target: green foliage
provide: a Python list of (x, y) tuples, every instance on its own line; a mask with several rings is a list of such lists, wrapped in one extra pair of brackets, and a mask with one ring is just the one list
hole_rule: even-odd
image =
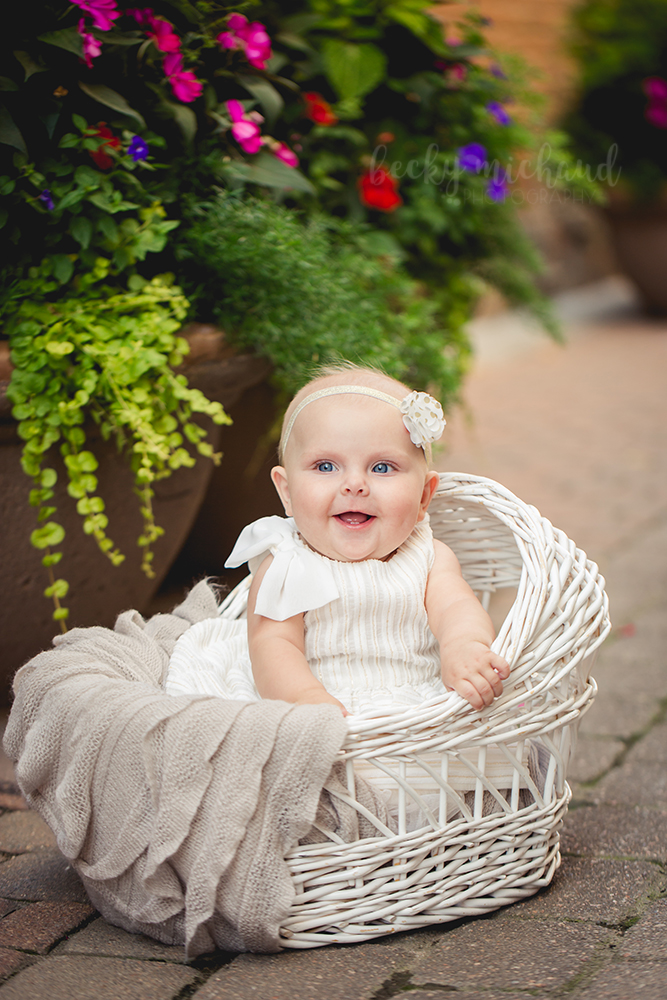
[(185, 441), (190, 442), (199, 453), (218, 461), (201, 428), (191, 420), (193, 413), (205, 413), (218, 424), (230, 422), (220, 405), (207, 400), (200, 391), (188, 387), (184, 376), (173, 373), (187, 349), (187, 343), (175, 335), (189, 306), (180, 289), (159, 276), (148, 282), (135, 279), (129, 291), (101, 284), (109, 270), (109, 261), (99, 257), (92, 270), (78, 282), (71, 295), (51, 301), (39, 295), (49, 277), (50, 261), (44, 260), (43, 271), (24, 281), (21, 303), (6, 323), (15, 368), (8, 392), (23, 443), (22, 468), (35, 482), (29, 499), (41, 524), (31, 535), (32, 545), (46, 552), (43, 560), (52, 581), (44, 594), (56, 603), (55, 619), (63, 621), (67, 613), (59, 601), (67, 594), (67, 582), (53, 579), (52, 567), (61, 559), (60, 547), (66, 532), (52, 517), (56, 470), (44, 462), (57, 444), (67, 471), (69, 493), (83, 519), (83, 532), (92, 536), (114, 565), (124, 558), (106, 532), (108, 522), (103, 498), (98, 495), (97, 459), (88, 446), (89, 428), (85, 419), (92, 416), (105, 439), (113, 438), (128, 456), (134, 475), (145, 527), (138, 541), (143, 554), (143, 571), (152, 576), (153, 543), (162, 533), (152, 512), (153, 484), (183, 466), (192, 466), (195, 460)]
[[(573, 139), (577, 155), (603, 172), (602, 179), (613, 188), (620, 180), (620, 189), (638, 200), (651, 201), (659, 196), (667, 178), (667, 147), (664, 129), (647, 118), (650, 100), (644, 88), (646, 80), (656, 76), (667, 81), (667, 4), (662, 0), (587, 0), (574, 9), (571, 47), (579, 66), (579, 94), (576, 104), (565, 120), (564, 127)], [(610, 159), (613, 165), (611, 171), (603, 169)]]
[(304, 383), (314, 365), (344, 358), (379, 365), (389, 373), (418, 385), (431, 385), (444, 401), (453, 399), (467, 353), (465, 340), (453, 341), (445, 354), (436, 303), (419, 283), (404, 272), (391, 241), (381, 241), (371, 229), (314, 217), (304, 226), (291, 210), (256, 199), (240, 197), (221, 192), (215, 200), (193, 207), (179, 245), (180, 269), (189, 290), (199, 289), (199, 307), (232, 333), (234, 341), (268, 357), (274, 365), (278, 384), (290, 395)]

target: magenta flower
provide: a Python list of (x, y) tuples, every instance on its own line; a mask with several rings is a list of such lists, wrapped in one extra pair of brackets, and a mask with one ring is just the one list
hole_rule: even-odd
[(93, 26), (103, 31), (107, 31), (113, 29), (113, 21), (119, 18), (121, 15), (117, 8), (116, 0), (72, 0), (73, 3), (93, 18)]
[(217, 40), (223, 49), (238, 49), (243, 51), (249, 63), (256, 68), (264, 70), (267, 62), (272, 56), (270, 39), (263, 24), (256, 22), (249, 23), (246, 17), (238, 13), (234, 13), (229, 16), (227, 23), (228, 30), (219, 34)]
[(129, 16), (133, 17), (140, 27), (149, 27), (154, 17), (154, 12), (152, 8), (138, 8), (134, 9), (127, 9), (125, 13)]
[(184, 70), (182, 56), (176, 52), (170, 52), (165, 55), (163, 62), (163, 69), (171, 85), (175, 97), (185, 103), (190, 103), (197, 99), (203, 93), (203, 85), (195, 76), (193, 72)]
[(643, 80), (642, 84), (642, 88), (647, 97), (652, 101), (667, 101), (667, 81), (660, 77), (650, 77)]
[(183, 71), (183, 61), (180, 53), (167, 53), (164, 58), (163, 63), (163, 68), (166, 76), (170, 77)]
[(459, 166), (464, 170), (471, 173), (479, 173), (485, 164), (487, 155), (485, 147), (479, 143), (471, 143), (457, 150)]
[(149, 147), (143, 138), (137, 135), (134, 135), (128, 147), (127, 154), (132, 158), (134, 162), (144, 161), (147, 159), (149, 152)]
[(511, 123), (511, 119), (501, 104), (495, 101), (491, 101), (486, 106), (487, 109), (499, 124), (506, 126)]
[(260, 150), (262, 143), (259, 126), (247, 117), (240, 101), (236, 100), (228, 100), (226, 104), (229, 115), (232, 121), (231, 131), (234, 138), (245, 152), (249, 154), (255, 154)]
[(78, 32), (82, 38), (83, 54), (87, 67), (92, 68), (94, 58), (98, 57), (101, 53), (101, 42), (96, 39), (93, 35), (85, 31), (85, 20), (81, 18), (78, 24)]
[(655, 102), (648, 105), (645, 111), (645, 117), (649, 123), (658, 128), (667, 129), (667, 104), (663, 102)]
[(282, 141), (271, 147), (272, 153), (289, 167), (294, 168), (298, 166), (299, 162), (298, 158), (294, 152)]
[(203, 85), (195, 76), (193, 72), (189, 71), (181, 71), (169, 77), (169, 81), (171, 85), (175, 97), (179, 100), (185, 103), (190, 103), (200, 97), (203, 91)]
[(173, 26), (167, 21), (160, 18), (151, 17), (149, 21), (149, 25), (152, 30), (149, 33), (157, 48), (164, 53), (173, 53), (179, 51), (181, 43), (180, 37), (172, 31)]
[(651, 77), (643, 80), (642, 85), (644, 92), (649, 99), (649, 103), (646, 108), (644, 113), (647, 120), (650, 124), (658, 128), (667, 128), (667, 81), (660, 77)]

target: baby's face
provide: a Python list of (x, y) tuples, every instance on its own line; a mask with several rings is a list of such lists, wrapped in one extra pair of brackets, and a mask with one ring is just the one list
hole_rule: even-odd
[(276, 467), (271, 474), (288, 515), (293, 516), (300, 534), (313, 549), (329, 558), (341, 561), (355, 561), (386, 558), (405, 541), (418, 521), (422, 520), (438, 480), (437, 472), (429, 472), (422, 452), (412, 444), (399, 411), (385, 402), (369, 397), (350, 394), (323, 398), (312, 402), (297, 417), (287, 447), (284, 467)]

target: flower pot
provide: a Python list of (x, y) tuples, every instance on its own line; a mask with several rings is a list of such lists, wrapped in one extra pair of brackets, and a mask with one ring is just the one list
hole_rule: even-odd
[(660, 314), (667, 314), (667, 207), (661, 204), (642, 208), (630, 205), (612, 205), (606, 211), (611, 228), (614, 247), (621, 268), (631, 278), (638, 288), (649, 311)]
[[(143, 525), (128, 463), (112, 442), (104, 442), (93, 427), (89, 429), (91, 448), (98, 459), (99, 494), (105, 500), (109, 534), (127, 558), (119, 567), (113, 567), (91, 538), (83, 533), (82, 520), (66, 490), (66, 475), (59, 455), (49, 461), (59, 472), (54, 501), (58, 520), (67, 531), (57, 572), (71, 584), (65, 603), (70, 609), (69, 626), (112, 625), (118, 613), (126, 608), (146, 608), (190, 531), (214, 469), (213, 462), (200, 458), (192, 469), (183, 468), (156, 484), (154, 505), (156, 520), (166, 531), (155, 545), (155, 578), (147, 579), (140, 569), (141, 558), (136, 543)], [(36, 526), (35, 511), (27, 503), (32, 483), (20, 466), (21, 445), (6, 394), (8, 380), (0, 381), (0, 520), (3, 543), (3, 574), (0, 589), (0, 700), (8, 700), (12, 675), (27, 659), (49, 645), (59, 626), (51, 620), (52, 604), (42, 594), (49, 581), (38, 551), (30, 545), (30, 534)], [(264, 381), (270, 369), (268, 363), (252, 355), (236, 355), (223, 343), (221, 333), (208, 327), (188, 331), (193, 349), (186, 371), (190, 384), (231, 410), (247, 388)], [(220, 447), (221, 428), (210, 425), (210, 440), (216, 449)]]

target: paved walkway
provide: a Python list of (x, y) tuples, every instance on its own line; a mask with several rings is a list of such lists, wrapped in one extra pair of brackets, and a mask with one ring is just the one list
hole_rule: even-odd
[(96, 916), (41, 820), (23, 808), (6, 761), (0, 777), (0, 933), (0, 1000), (186, 1000), (382, 1000), (406, 994), (417, 1000), (458, 992), (468, 1000), (509, 1000), (570, 997), (574, 1000), (667, 1000), (667, 451), (667, 323), (640, 319), (623, 309), (623, 290), (613, 284), (566, 299), (568, 346), (561, 348), (527, 332), (516, 316), (478, 323), (479, 360), (465, 390), (470, 419), (461, 413), (450, 422), (449, 449), (439, 466), (495, 477), (537, 507), (599, 562), (607, 578), (615, 629), (603, 648), (595, 670), (601, 693), (584, 721), (572, 775), (574, 798), (563, 835), (563, 863), (550, 889), (492, 915), (360, 945), (265, 956), (214, 955), (191, 966), (183, 965), (181, 952), (117, 930)]

